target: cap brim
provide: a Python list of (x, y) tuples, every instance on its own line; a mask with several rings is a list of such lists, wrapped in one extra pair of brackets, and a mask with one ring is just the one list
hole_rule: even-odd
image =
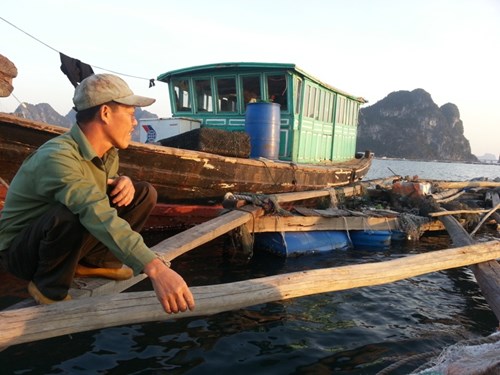
[(141, 96), (137, 95), (131, 95), (126, 97), (112, 100), (114, 101), (121, 104), (138, 107), (143, 107), (148, 106), (152, 104), (156, 101), (155, 99)]

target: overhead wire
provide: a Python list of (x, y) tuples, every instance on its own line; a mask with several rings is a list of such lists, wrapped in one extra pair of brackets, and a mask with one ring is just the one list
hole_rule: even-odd
[[(33, 35), (20, 28), (14, 24), (4, 18), (0, 16), (0, 20), (1, 20), (33, 39), (38, 42), (50, 49), (60, 54), (63, 53)], [(154, 79), (137, 76), (119, 72), (94, 65), (92, 64), (87, 64), (95, 68), (112, 73), (119, 75), (125, 76), (138, 79), (147, 80), (150, 84), (150, 88), (154, 83)]]

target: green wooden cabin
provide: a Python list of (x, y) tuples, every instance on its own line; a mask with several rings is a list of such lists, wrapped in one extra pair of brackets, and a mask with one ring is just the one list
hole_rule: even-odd
[(300, 69), (295, 64), (273, 63), (249, 63), (242, 62), (203, 65), (167, 72), (159, 76), (158, 80), (168, 83), (171, 110), (174, 117), (189, 117), (201, 121), (201, 126), (233, 131), (245, 131), (245, 113), (248, 103), (256, 101), (270, 101), (279, 103), (281, 121), (279, 155), (280, 160), (291, 161), (297, 163), (316, 163), (347, 160), (353, 158), (356, 152), (356, 142), (359, 107), (366, 102), (363, 98), (353, 96), (324, 83)]

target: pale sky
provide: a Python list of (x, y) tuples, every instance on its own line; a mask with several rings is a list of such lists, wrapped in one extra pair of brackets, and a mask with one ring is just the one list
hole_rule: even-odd
[(221, 62), (269, 62), (292, 63), (321, 80), (351, 94), (364, 97), (372, 105), (394, 91), (422, 88), (428, 92), (438, 106), (451, 102), (458, 106), (473, 153), (480, 156), (486, 153), (499, 154), (500, 96), (500, 0), (257, 0), (246, 1), (232, 0), (98, 0), (18, 0), (1, 2), (0, 16), (49, 46), (38, 42), (0, 19), (0, 53), (14, 62), (19, 72), (14, 81), (14, 97), (0, 98), (0, 111), (13, 113), (20, 101), (33, 104), (47, 103), (64, 116), (72, 106), (73, 87), (61, 70), (58, 51), (92, 65), (96, 73), (111, 71), (120, 73), (137, 94), (154, 97), (158, 100), (149, 110), (161, 117), (171, 117), (166, 84), (160, 82), (153, 88), (148, 88), (148, 79), (171, 70), (197, 65)]

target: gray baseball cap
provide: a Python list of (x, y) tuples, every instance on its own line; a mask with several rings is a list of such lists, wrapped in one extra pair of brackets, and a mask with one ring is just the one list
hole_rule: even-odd
[(124, 80), (117, 76), (110, 74), (94, 74), (84, 79), (76, 88), (74, 93), (73, 102), (76, 110), (80, 111), (106, 103), (113, 101), (121, 104), (139, 107), (149, 106), (155, 102), (156, 99), (135, 95)]

